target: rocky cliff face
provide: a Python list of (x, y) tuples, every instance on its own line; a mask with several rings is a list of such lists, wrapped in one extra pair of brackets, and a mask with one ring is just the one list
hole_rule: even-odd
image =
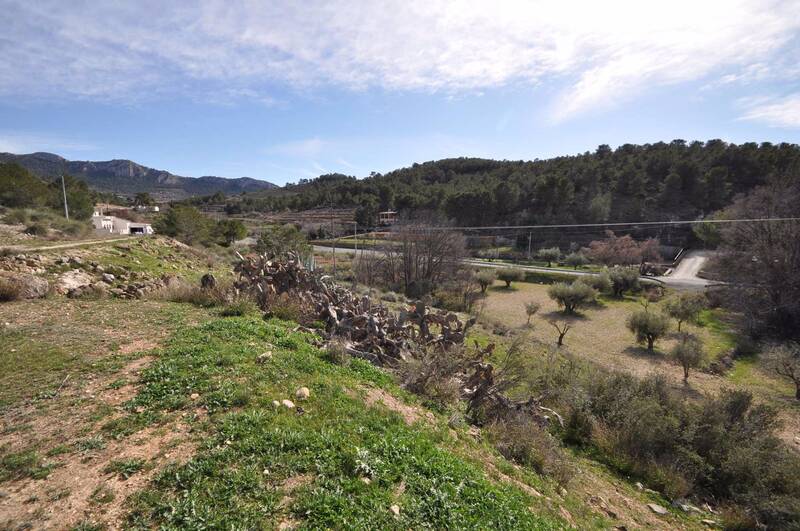
[(0, 153), (0, 162), (16, 162), (42, 178), (53, 179), (64, 173), (83, 179), (93, 188), (101, 191), (112, 192), (125, 196), (131, 196), (141, 192), (147, 192), (160, 200), (175, 200), (195, 196), (212, 194), (220, 191), (228, 195), (262, 190), (276, 187), (272, 183), (246, 177), (232, 179), (210, 176), (195, 178), (179, 176), (166, 171), (150, 168), (129, 160), (118, 159), (107, 161), (70, 161), (54, 154), (41, 152), (32, 154), (18, 155), (7, 153)]

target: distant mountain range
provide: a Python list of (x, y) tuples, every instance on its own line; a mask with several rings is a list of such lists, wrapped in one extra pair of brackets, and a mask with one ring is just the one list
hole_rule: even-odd
[(227, 178), (212, 176), (205, 176), (197, 178), (179, 176), (163, 170), (158, 170), (144, 166), (130, 160), (90, 161), (71, 161), (52, 153), (38, 152), (36, 153), (19, 155), (8, 153), (0, 153), (0, 162), (16, 162), (38, 176), (45, 179), (54, 179), (64, 173), (86, 181), (89, 186), (99, 191), (115, 193), (122, 196), (132, 196), (141, 192), (147, 192), (159, 201), (178, 200), (194, 196), (210, 195), (219, 192), (230, 195), (259, 191), (278, 187), (272, 183), (247, 177), (235, 178)]

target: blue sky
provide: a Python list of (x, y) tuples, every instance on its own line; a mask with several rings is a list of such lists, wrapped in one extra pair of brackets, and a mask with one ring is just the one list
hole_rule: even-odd
[(609, 2), (463, 1), (234, 1), (156, 2), (0, 1), (0, 152), (51, 151), (79, 161), (124, 158), (182, 175), (251, 176), (280, 184), (335, 171), (359, 176), (453, 155), (529, 160), (593, 150), (597, 145), (719, 138), (728, 141), (800, 142), (800, 1)]

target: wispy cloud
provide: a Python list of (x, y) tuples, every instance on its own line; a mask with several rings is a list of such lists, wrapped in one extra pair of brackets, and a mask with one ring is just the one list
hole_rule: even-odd
[(45, 134), (25, 132), (5, 131), (0, 130), (0, 152), (8, 152), (18, 154), (25, 154), (40, 151), (49, 151), (61, 154), (97, 150), (97, 146), (89, 143), (59, 137)]
[(550, 113), (556, 122), (590, 110), (612, 106), (648, 88), (717, 76), (732, 82), (750, 74), (769, 75), (774, 65), (792, 51), (791, 41), (800, 28), (800, 3), (792, 0), (753, 0), (646, 2), (638, 0), (602, 2), (391, 0), (380, 2), (337, 0), (252, 2), (245, 0), (202, 0), (198, 2), (166, 3), (149, 0), (128, 3), (1, 0), (6, 21), (0, 43), (0, 95), (53, 98), (68, 97), (132, 101), (177, 93), (207, 100), (214, 94), (274, 102), (269, 86), (313, 88), (327, 84), (353, 91), (372, 87), (400, 91), (440, 91), (450, 96), (513, 84), (537, 86), (550, 82), (562, 88)]
[(268, 154), (273, 154), (282, 155), (295, 158), (312, 158), (319, 155), (324, 150), (332, 145), (331, 143), (316, 137), (293, 141), (285, 142), (269, 146), (266, 150)]
[(800, 93), (795, 93), (781, 97), (753, 98), (741, 101), (743, 106), (746, 110), (740, 119), (744, 120), (760, 122), (772, 127), (789, 128), (800, 128)]

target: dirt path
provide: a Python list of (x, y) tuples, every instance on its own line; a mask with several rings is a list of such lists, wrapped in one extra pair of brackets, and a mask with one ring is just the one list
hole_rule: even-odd
[(132, 239), (133, 238), (138, 238), (134, 236), (125, 236), (127, 237), (92, 240), (83, 240), (72, 242), (58, 244), (39, 246), (31, 246), (17, 245), (0, 247), (0, 250), (14, 252), (41, 252), (59, 249), (66, 249), (70, 248), (115, 243)]

